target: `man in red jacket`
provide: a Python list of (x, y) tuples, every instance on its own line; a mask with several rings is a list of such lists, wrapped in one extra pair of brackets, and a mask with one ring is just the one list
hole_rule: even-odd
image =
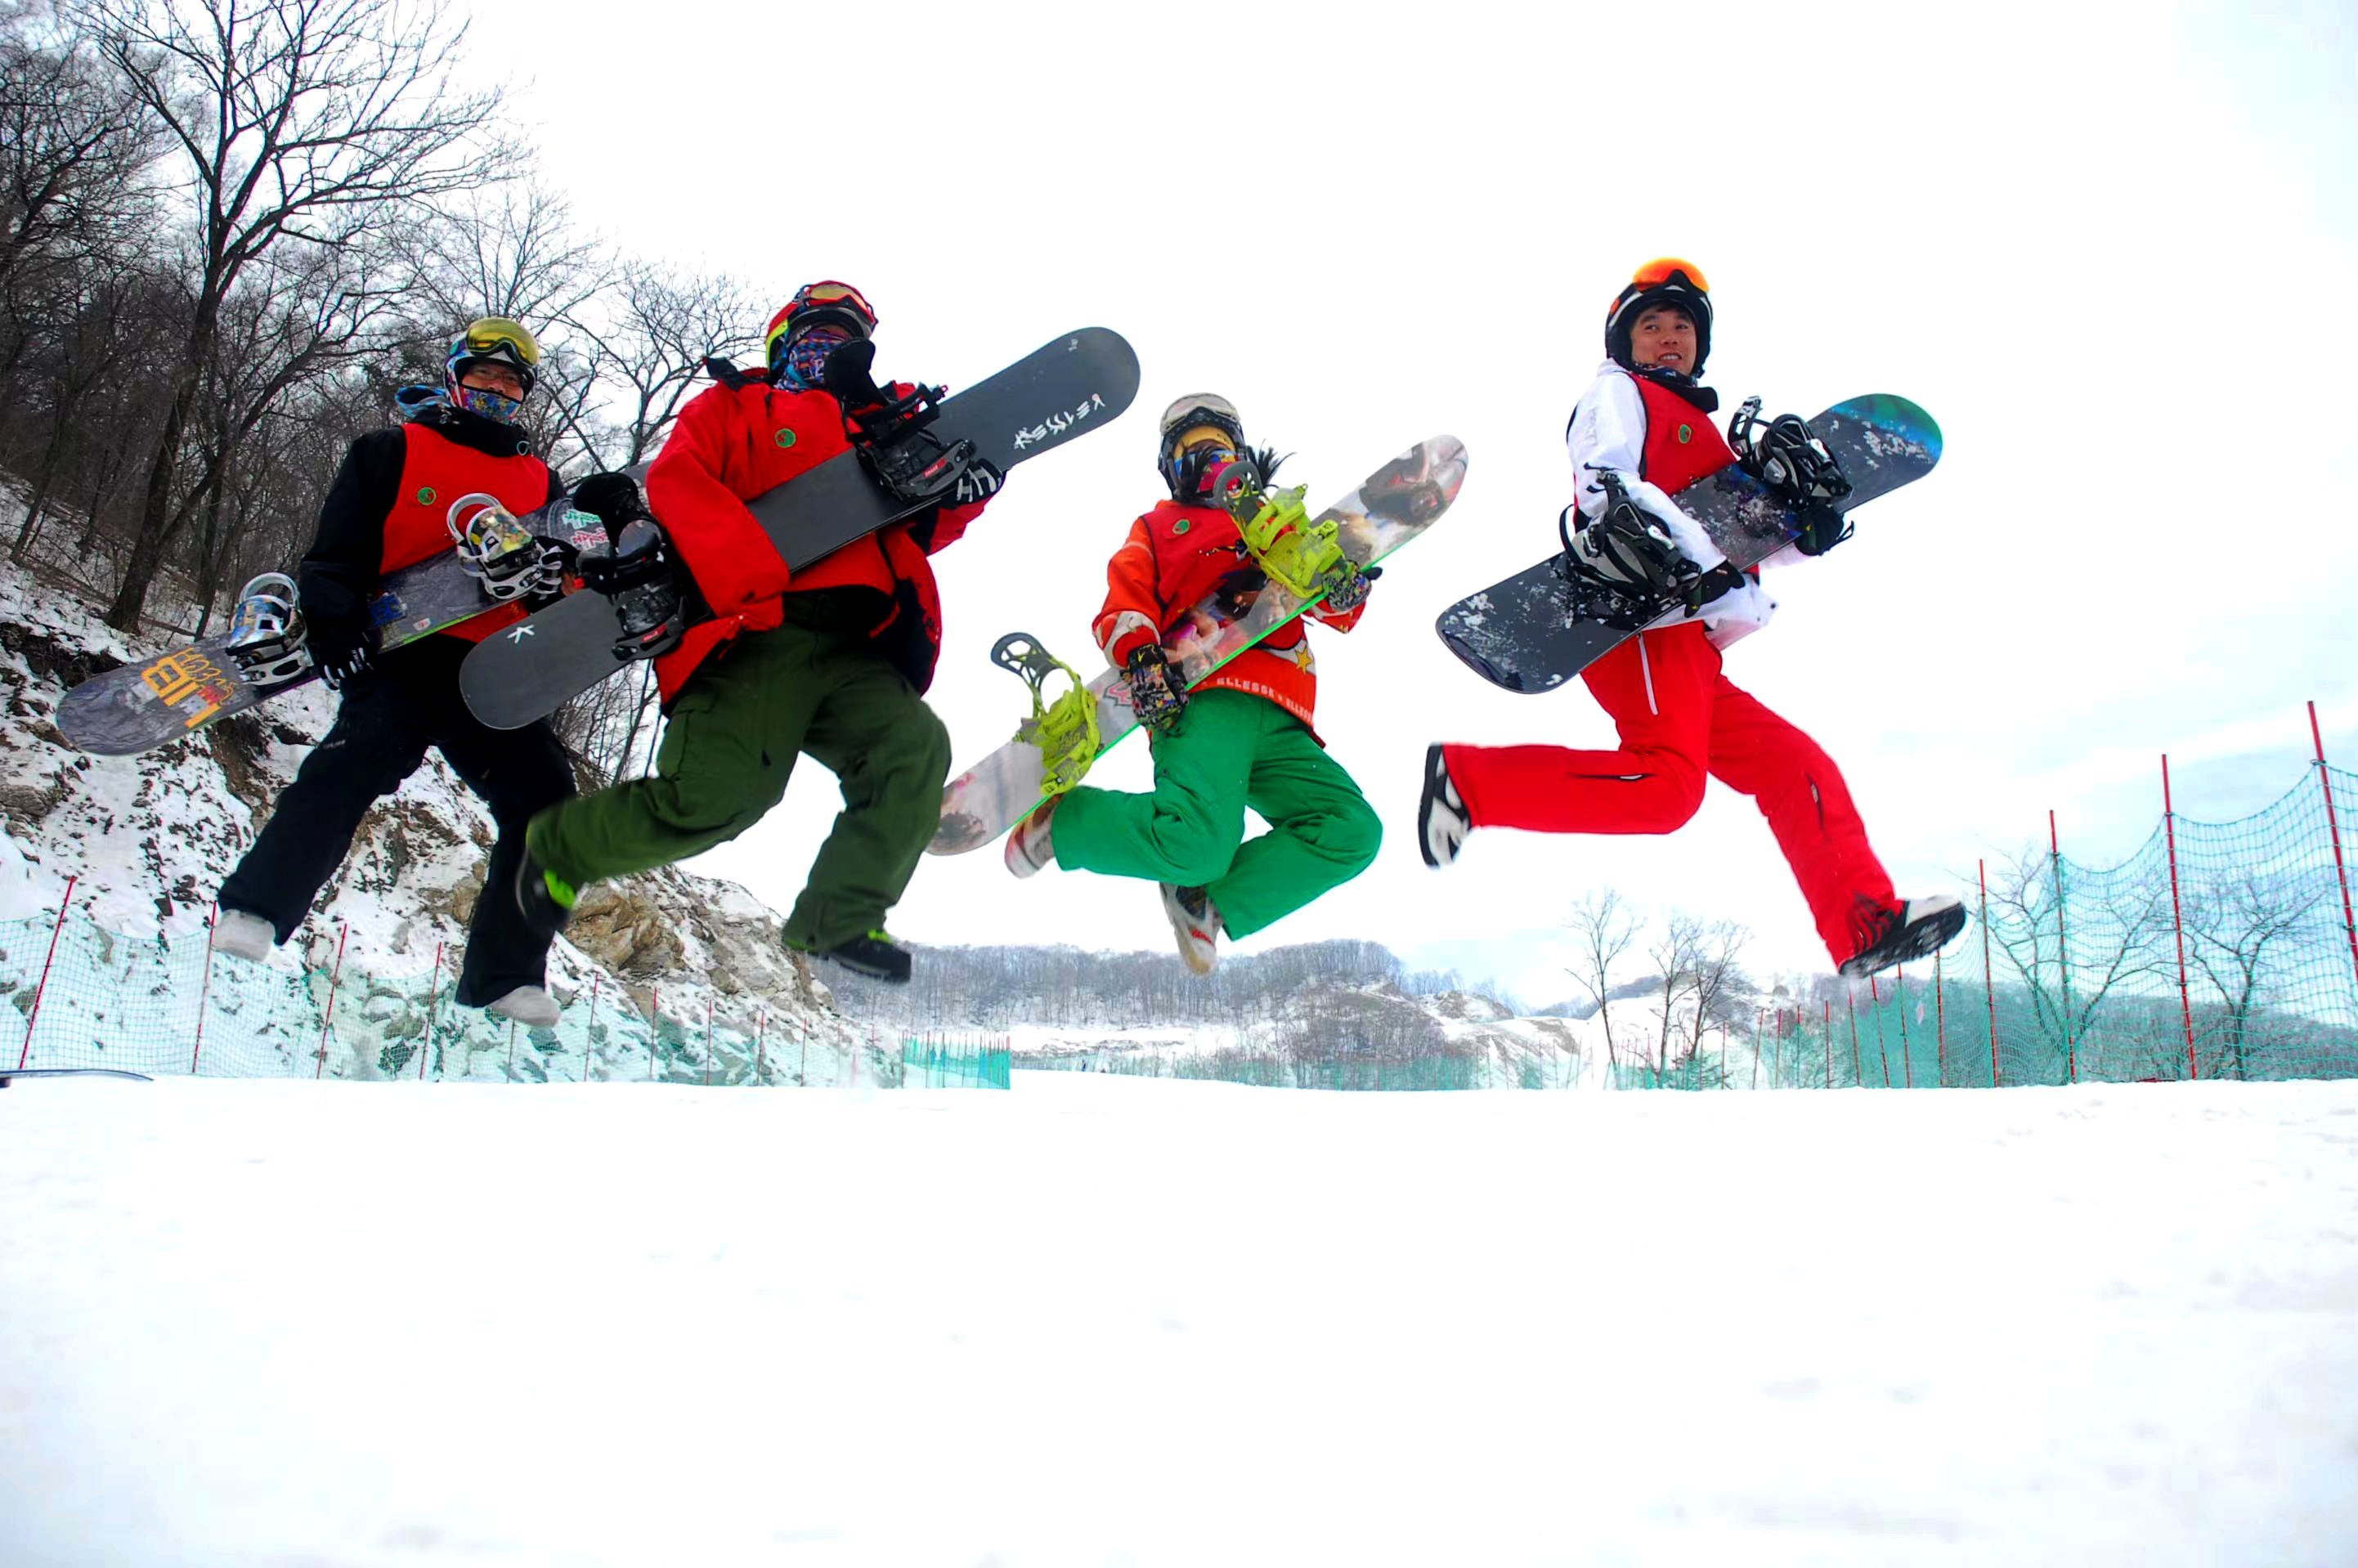
[(475, 320), (448, 350), (443, 385), (403, 389), (407, 423), (362, 436), (352, 444), (321, 507), (318, 535), (297, 569), (304, 654), (342, 699), (333, 727), (300, 767), (254, 844), (220, 890), (213, 950), (254, 959), (290, 935), (345, 854), (366, 811), (416, 770), (430, 744), (488, 805), (499, 827), (456, 988), (458, 1000), (537, 1027), (556, 1024), (558, 1010), (544, 987), (548, 937), (527, 925), (505, 893), (523, 858), (523, 827), (534, 812), (573, 793), (571, 768), (547, 723), (494, 731), (475, 719), (459, 695), (458, 668), (475, 643), (524, 617), (526, 605), (515, 601), (378, 657), (369, 606), (383, 576), (453, 548), (446, 510), (461, 496), (483, 492), (521, 517), (566, 493), (515, 422), (542, 358), (531, 332), (505, 318)]
[(882, 928), (935, 830), (951, 755), (946, 729), (924, 701), (941, 644), (940, 604), (927, 557), (958, 539), (999, 482), (988, 469), (945, 476), (937, 503), (792, 572), (745, 503), (859, 443), (890, 439), (888, 402), (911, 388), (844, 401), (823, 379), (829, 358), (849, 348), (864, 356), (877, 315), (855, 287), (827, 280), (800, 289), (769, 323), (766, 377), (711, 361), (716, 384), (687, 404), (647, 477), (646, 506), (633, 520), (606, 510), (610, 530), (640, 520), (653, 552), (622, 572), (686, 570), (684, 587), (710, 612), (672, 641), (649, 643), (669, 720), (653, 775), (563, 804), (533, 820), (516, 893), (536, 925), (557, 930), (586, 884), (683, 860), (741, 835), (782, 798), (797, 755), (807, 754), (838, 775), (845, 805), (784, 928), (786, 945), (891, 982), (909, 979), (910, 957)]
[[(1420, 849), (1428, 866), (1451, 863), (1471, 828), (1514, 827), (1550, 833), (1664, 834), (1682, 827), (1702, 805), (1706, 773), (1755, 800), (1795, 874), (1827, 951), (1844, 976), (1861, 977), (1932, 953), (1957, 934), (1965, 920), (1961, 901), (1946, 894), (1899, 900), (1833, 761), (1813, 741), (1722, 674), (1722, 650), (1767, 623), (1776, 605), (1750, 573), (1693, 611), (1675, 608), (1585, 668), (1582, 679), (1616, 723), (1621, 747), (1606, 752), (1541, 745), (1493, 748), (1450, 744), (1429, 747), (1419, 820)], [(1678, 507), (1674, 492), (1736, 461), (1733, 449), (1708, 419), (1718, 398), (1697, 381), (1711, 346), (1712, 306), (1701, 269), (1672, 257), (1644, 265), (1614, 301), (1606, 323), (1606, 361), (1576, 406), (1566, 437), (1578, 491), (1582, 535), (1687, 573), (1710, 573), (1726, 561), (1703, 527)], [(1771, 561), (1823, 552), (1848, 534), (1813, 531)]]
[[(1183, 960), (1197, 975), (1212, 971), (1220, 933), (1240, 936), (1268, 926), (1366, 870), (1380, 844), (1380, 825), (1349, 774), (1327, 754), (1312, 727), (1316, 681), (1304, 626), (1311, 620), (1347, 633), (1358, 622), (1376, 568), (1355, 574), (1304, 614), (1186, 690), (1163, 649), (1200, 601), (1217, 592), (1250, 598), (1267, 580), (1245, 546), (1235, 517), (1210, 501), (1221, 468), (1246, 458), (1265, 479), (1276, 464), (1268, 450), (1248, 454), (1238, 415), (1226, 399), (1206, 393), (1178, 399), (1163, 416), (1160, 470), (1173, 494), (1132, 523), (1127, 540), (1108, 564), (1109, 594), (1093, 629), (1109, 663), (1127, 671), (1133, 707), (1151, 735), (1156, 784), (1150, 794), (1122, 794), (1084, 786), (1050, 800), (1011, 832), (1004, 858), (1013, 874), (1028, 877), (1047, 865), (1156, 881)], [(1269, 822), (1270, 832), (1244, 839), (1248, 807)]]

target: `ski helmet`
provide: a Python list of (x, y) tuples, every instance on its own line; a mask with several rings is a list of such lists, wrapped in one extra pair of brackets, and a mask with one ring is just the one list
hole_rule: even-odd
[(1666, 257), (1650, 261), (1637, 269), (1629, 284), (1618, 294), (1608, 312), (1605, 336), (1607, 357), (1625, 369), (1636, 370), (1632, 355), (1632, 338), (1636, 322), (1648, 309), (1667, 306), (1683, 310), (1693, 324), (1696, 339), (1695, 362), (1688, 373), (1699, 377), (1710, 350), (1712, 312), (1707, 282), (1700, 269), (1681, 258)]
[(835, 280), (820, 280), (799, 288), (789, 302), (773, 316), (764, 332), (765, 362), (774, 377), (790, 342), (807, 330), (821, 325), (835, 325), (855, 339), (871, 337), (879, 319), (871, 305), (855, 287)]
[(1180, 486), (1180, 449), (1186, 445), (1189, 437), (1204, 431), (1217, 432), (1228, 439), (1232, 453), (1240, 456), (1246, 451), (1244, 430), (1236, 408), (1226, 398), (1211, 394), (1192, 394), (1175, 400), (1163, 413), (1159, 428), (1158, 470), (1175, 495)]
[(460, 384), (469, 363), (486, 361), (508, 365), (520, 376), (524, 397), (528, 397), (535, 384), (543, 352), (533, 334), (519, 322), (507, 318), (489, 317), (471, 321), (446, 352), (445, 388), (452, 406), (506, 423), (513, 421), (524, 399)]

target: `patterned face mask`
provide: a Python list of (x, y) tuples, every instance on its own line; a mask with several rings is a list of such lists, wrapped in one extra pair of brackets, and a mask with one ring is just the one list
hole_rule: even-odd
[(816, 389), (822, 384), (826, 362), (835, 349), (852, 340), (851, 332), (834, 325), (816, 325), (792, 337), (784, 346), (775, 373), (777, 383), (798, 391)]
[(521, 399), (485, 389), (460, 386), (455, 389), (455, 403), (462, 409), (502, 423), (513, 423), (522, 406)]

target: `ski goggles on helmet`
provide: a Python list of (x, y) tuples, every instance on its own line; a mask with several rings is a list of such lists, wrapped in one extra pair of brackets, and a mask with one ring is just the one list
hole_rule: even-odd
[(1657, 287), (1681, 281), (1699, 293), (1708, 294), (1710, 286), (1702, 271), (1692, 263), (1674, 257), (1663, 257), (1650, 260), (1638, 268), (1632, 276), (1631, 287), (1636, 289)]
[(863, 336), (872, 331), (878, 319), (872, 307), (856, 287), (839, 281), (824, 280), (803, 287), (772, 319), (764, 335), (764, 361), (775, 364), (781, 341), (815, 316), (838, 320)]
[(470, 323), (451, 350), (452, 360), (490, 359), (511, 363), (529, 376), (538, 366), (543, 356), (539, 344), (529, 330), (512, 319), (482, 318)]

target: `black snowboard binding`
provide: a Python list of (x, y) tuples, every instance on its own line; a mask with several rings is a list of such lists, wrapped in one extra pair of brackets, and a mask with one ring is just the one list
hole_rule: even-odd
[(1577, 505), (1566, 507), (1558, 521), (1563, 549), (1563, 574), (1572, 588), (1576, 616), (1598, 620), (1620, 631), (1638, 631), (1677, 605), (1693, 614), (1702, 607), (1710, 576), (1682, 553), (1663, 523), (1631, 498), (1617, 472), (1598, 469), (1597, 481), (1608, 502), (1603, 513), (1574, 533), (1569, 525)]
[(972, 503), (996, 492), (1005, 478), (994, 465), (980, 458), (972, 439), (946, 442), (927, 428), (937, 419), (947, 388), (918, 384), (904, 395), (876, 385), (871, 374), (873, 344), (860, 340), (845, 345), (828, 357), (824, 373), (824, 388), (838, 398), (854, 429), (853, 445), (873, 477), (893, 497), (911, 505)]
[(678, 645), (690, 619), (678, 566), (666, 532), (648, 510), (637, 483), (623, 473), (600, 473), (585, 478), (574, 492), (574, 505), (599, 517), (608, 531), (608, 540), (582, 550), (577, 562), (585, 586), (610, 598), (622, 632), (612, 645), (616, 658), (626, 661), (655, 658)]
[(244, 585), (232, 616), (226, 649), (241, 677), (253, 687), (265, 687), (297, 678), (312, 668), (306, 625), (299, 608), (297, 588), (292, 579), (281, 572), (261, 574)]
[(1852, 526), (1842, 514), (1841, 503), (1853, 493), (1853, 485), (1830, 450), (1801, 416), (1787, 414), (1762, 423), (1760, 397), (1747, 397), (1730, 420), (1729, 441), (1743, 470), (1762, 482), (1773, 498), (1794, 508), (1801, 523), (1795, 545), (1804, 555), (1819, 556), (1851, 535)]

